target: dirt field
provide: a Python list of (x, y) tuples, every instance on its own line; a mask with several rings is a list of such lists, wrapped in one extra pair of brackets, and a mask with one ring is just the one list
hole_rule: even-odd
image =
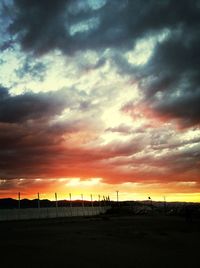
[(0, 222), (0, 267), (69, 267), (132, 267), (136, 268), (151, 267), (169, 268), (178, 267), (200, 267), (200, 220), (194, 220), (191, 222), (187, 222), (182, 218), (167, 217), (131, 216), (120, 217), (109, 216), (90, 218), (71, 218), (50, 220), (11, 222)]

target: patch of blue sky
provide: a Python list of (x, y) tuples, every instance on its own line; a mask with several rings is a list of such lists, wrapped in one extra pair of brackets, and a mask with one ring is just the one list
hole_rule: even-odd
[(99, 27), (100, 23), (100, 19), (97, 17), (94, 17), (90, 18), (86, 20), (84, 20), (78, 23), (74, 24), (70, 26), (69, 31), (70, 35), (73, 36), (79, 33), (82, 33), (91, 31), (95, 30)]
[(79, 0), (77, 1), (73, 1), (69, 8), (69, 12), (72, 14), (76, 15), (82, 12), (86, 12), (90, 10), (97, 10), (103, 7), (107, 2), (107, 0)]

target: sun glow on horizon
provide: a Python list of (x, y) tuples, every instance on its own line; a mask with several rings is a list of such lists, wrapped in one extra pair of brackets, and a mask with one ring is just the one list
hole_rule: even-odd
[[(103, 200), (103, 196), (109, 196), (111, 201), (116, 201), (116, 188), (119, 192), (119, 201), (132, 201), (147, 200), (149, 195), (153, 201), (163, 201), (163, 195), (168, 202), (184, 202), (182, 201), (191, 202), (200, 202), (200, 190), (195, 188), (196, 184), (195, 182), (174, 182), (170, 184), (151, 183), (129, 182), (114, 184), (105, 183), (102, 178), (93, 178), (89, 179), (73, 178), (47, 179), (36, 178), (38, 179), (28, 180), (32, 187), (31, 190), (27, 185), (27, 179), (15, 179), (15, 192), (13, 191), (7, 192), (5, 197), (3, 191), (0, 191), (0, 198), (11, 197), (17, 200), (18, 192), (22, 193), (20, 198), (37, 199), (37, 193), (40, 192), (40, 198), (43, 199), (55, 200), (55, 191), (58, 196), (58, 200), (69, 200), (71, 194), (72, 200), (81, 200), (82, 194), (85, 200), (91, 201), (91, 194), (94, 200), (99, 200), (99, 195)], [(8, 180), (0, 180), (1, 186), (10, 183)], [(173, 192), (170, 191), (173, 187)]]

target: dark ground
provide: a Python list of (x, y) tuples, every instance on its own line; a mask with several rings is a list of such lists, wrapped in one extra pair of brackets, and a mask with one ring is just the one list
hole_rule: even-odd
[(195, 219), (191, 222), (187, 222), (184, 218), (168, 216), (169, 217), (153, 216), (119, 216), (107, 215), (102, 217), (90, 218), (74, 218), (11, 222), (0, 222), (0, 267), (57, 267), (132, 267), (136, 268), (157, 267), (163, 268), (184, 267), (191, 268), (200, 267), (200, 220)]

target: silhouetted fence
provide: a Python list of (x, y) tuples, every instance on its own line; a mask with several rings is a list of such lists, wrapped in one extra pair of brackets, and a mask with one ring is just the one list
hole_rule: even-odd
[(42, 219), (66, 217), (88, 216), (93, 216), (105, 213), (110, 207), (111, 206), (100, 206), (92, 207), (82, 206), (80, 207), (58, 207), (38, 208), (10, 209), (0, 209), (0, 221), (17, 220), (39, 219)]

